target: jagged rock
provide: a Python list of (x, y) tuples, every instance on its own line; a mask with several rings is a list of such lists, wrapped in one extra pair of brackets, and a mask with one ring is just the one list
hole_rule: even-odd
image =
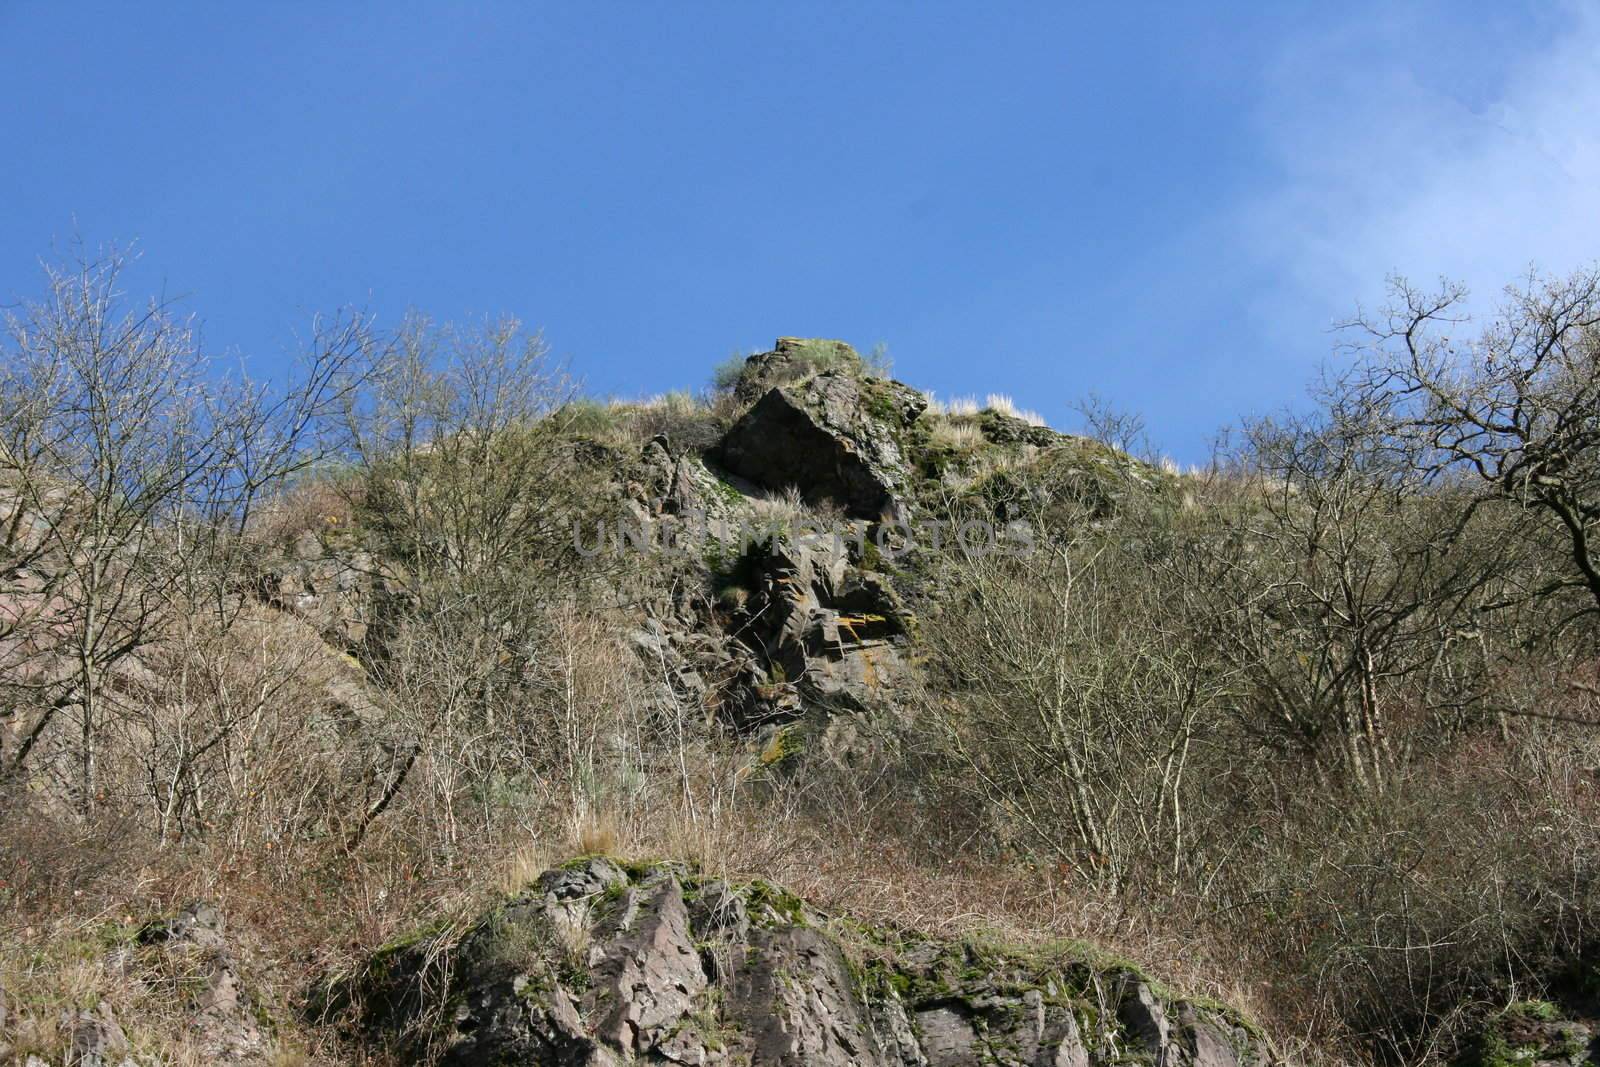
[[(768, 689), (787, 690), (799, 698), (798, 702), (856, 711), (891, 700), (906, 680), (909, 670), (905, 653), (909, 616), (892, 589), (880, 576), (852, 566), (848, 542), (834, 535), (780, 536), (752, 549), (741, 564), (752, 587), (744, 606), (732, 616), (728, 629), (758, 654), (769, 678)], [(746, 726), (783, 719), (769, 701), (741, 709), (740, 724)]]
[(1178, 1047), (1182, 1061), (1195, 1067), (1240, 1067), (1241, 1062), (1238, 1049), (1249, 1045), (1248, 1035), (1239, 1033), (1236, 1028), (1224, 1028), (1205, 1018), (1190, 1003), (1182, 1003), (1178, 1009)]
[(772, 388), (802, 379), (830, 367), (859, 368), (862, 364), (861, 358), (852, 346), (842, 341), (783, 337), (776, 340), (773, 350), (753, 355), (746, 360), (734, 389), (736, 398), (746, 403), (752, 403)]
[(611, 871), (597, 868), (562, 884), (553, 872), (501, 910), (483, 919), (463, 936), (445, 943), (439, 937), (405, 940), (379, 951), (355, 980), (320, 986), (312, 991), (309, 1010), (314, 1020), (329, 1021), (347, 1017), (366, 1032), (387, 1032), (415, 1057), (436, 1056), (436, 1063), (464, 1067), (488, 1064), (548, 1064), (554, 1067), (607, 1067), (620, 1061), (591, 1032), (569, 983), (583, 963), (572, 960), (571, 947), (558, 931), (584, 898), (556, 899), (556, 894), (585, 884), (605, 885)]
[[(1086, 516), (1094, 520), (1106, 520), (1122, 514), (1135, 504), (1149, 505), (1163, 500), (1176, 505), (1181, 499), (1174, 477), (1101, 442), (1044, 430), (1054, 440), (1049, 446), (1033, 451), (1029, 459), (1017, 468), (997, 473), (980, 481), (976, 493), (996, 520), (1008, 523), (1019, 519), (1040, 528), (1034, 532), (1042, 534), (1051, 529), (1071, 529)], [(1029, 430), (1042, 429), (1018, 423)]]
[(639, 458), (637, 475), (631, 486), (633, 499), (646, 506), (648, 514), (654, 517), (676, 516), (709, 521), (726, 515), (731, 508), (730, 488), (722, 484), (697, 453), (675, 449), (666, 435), (658, 435), (646, 444)]
[(732, 1022), (739, 1035), (738, 1042), (754, 1063), (798, 1067), (851, 1067), (858, 1064), (883, 1062), (884, 1057), (837, 943), (813, 928), (790, 925), (771, 930), (754, 929), (747, 943), (743, 960), (734, 965), (728, 1004)]
[(264, 1058), (269, 1043), (258, 1022), (253, 999), (245, 987), (233, 952), (226, 939), (223, 916), (212, 905), (202, 902), (188, 906), (171, 919), (145, 925), (139, 937), (145, 945), (159, 945), (173, 958), (183, 962), (185, 972), (197, 982), (193, 1010), (187, 1025), (200, 1051), (213, 1063), (250, 1063)]
[(1239, 1067), (1266, 1059), (1258, 1050), (1252, 1050), (1254, 1040), (1247, 1031), (1228, 1020), (1212, 1017), (1188, 1000), (1165, 1005), (1144, 980), (1130, 973), (1121, 973), (1111, 984), (1117, 1015), (1130, 1041), (1158, 1067)]
[[(742, 1064), (751, 1067), (1087, 1067), (1121, 1061), (1131, 1050), (1142, 1058), (1194, 1067), (1273, 1062), (1272, 1054), (1221, 1014), (1189, 1003), (1165, 1004), (1147, 984), (1121, 972), (1096, 973), (1086, 962), (1063, 968), (1003, 953), (832, 922), (785, 893), (759, 883), (739, 887), (667, 864), (624, 870), (607, 860), (589, 859), (545, 875), (457, 940), (443, 935), (379, 952), (363, 973), (333, 992), (333, 1001), (350, 1006), (356, 1026), (387, 1033), (416, 1054), (429, 1047), (447, 1064)], [(1078, 1016), (1092, 1017), (1107, 990), (1121, 1000), (1087, 1042)], [(556, 937), (559, 916), (583, 915), (582, 926)]]
[(985, 439), (995, 444), (1009, 445), (1026, 444), (1042, 447), (1047, 447), (1072, 438), (1046, 426), (1037, 426), (1017, 417), (990, 408), (981, 412), (978, 417), (978, 426)]
[(678, 610), (659, 608), (626, 635), (658, 686), (653, 698), (664, 708), (697, 708), (709, 719), (718, 717), (746, 732), (791, 721), (811, 706), (858, 711), (892, 703), (909, 678), (909, 614), (883, 575), (861, 570), (852, 560), (852, 544), (838, 535), (777, 535), (752, 546), (734, 564), (728, 580), (739, 584), (739, 602), (715, 610), (707, 601)]
[(788, 689), (780, 690), (768, 685), (767, 672), (752, 649), (712, 621), (708, 609), (693, 619), (651, 617), (626, 637), (644, 664), (649, 677), (655, 680), (653, 702), (662, 709), (698, 709), (706, 720), (719, 717), (732, 724), (776, 718), (792, 718), (801, 711), (798, 695)]
[(766, 489), (780, 491), (794, 485), (810, 503), (834, 505), (854, 516), (871, 520), (903, 518), (906, 513), (907, 463), (899, 436), (926, 408), (926, 398), (911, 387), (883, 380), (869, 380), (850, 373), (825, 372), (801, 384), (772, 388), (726, 434), (716, 454), (724, 467)]
[(1118, 1018), (1132, 1038), (1147, 1052), (1156, 1058), (1157, 1067), (1164, 1067), (1168, 1060), (1169, 1038), (1170, 1029), (1164, 1008), (1147, 983), (1132, 976), (1124, 976), (1119, 983), (1121, 987), (1117, 1005)]
[[(918, 963), (912, 973), (933, 978), (932, 987), (940, 991), (918, 1006), (915, 1019), (929, 1067), (948, 1067), (976, 1063), (1002, 1064), (1011, 1067), (1088, 1067), (1089, 1057), (1072, 1006), (1064, 1002), (1052, 983), (1016, 991), (1015, 976), (992, 973), (973, 978), (977, 959), (966, 957), (960, 970), (952, 975), (949, 954), (937, 946), (927, 946), (936, 950)], [(951, 984), (956, 974), (965, 976)]]
[(717, 880), (703, 884), (690, 907), (691, 930), (699, 941), (723, 940), (727, 941), (743, 939), (750, 929), (750, 918), (744, 896), (725, 882)]
[(697, 995), (707, 987), (706, 976), (690, 933), (688, 916), (678, 880), (670, 875), (649, 886), (625, 889), (613, 928), (606, 931), (606, 949), (594, 968), (595, 982), (585, 1003), (597, 1034), (614, 1048), (641, 1052), (657, 1046), (679, 1019), (687, 1014)]
[(916, 1029), (922, 1036), (923, 1052), (930, 1067), (949, 1067), (953, 1064), (976, 1061), (979, 1055), (978, 1041), (975, 1029), (966, 1014), (953, 1006), (939, 1005), (918, 1012), (916, 1016)]
[(64, 1012), (59, 1028), (67, 1040), (70, 1062), (81, 1067), (100, 1067), (119, 1062), (128, 1050), (128, 1042), (122, 1027), (112, 1015), (108, 1005), (102, 1002), (97, 1009)]
[(329, 642), (345, 650), (357, 650), (382, 635), (395, 595), (370, 553), (360, 550), (343, 551), (327, 546), (314, 531), (302, 531), (288, 552), (265, 564), (256, 581), (256, 594), (266, 603), (306, 620)]
[(869, 1009), (873, 1025), (883, 1049), (885, 1062), (899, 1067), (930, 1067), (923, 1046), (923, 1037), (919, 1034), (907, 1008), (892, 988), (879, 998), (869, 998)]
[(596, 857), (581, 865), (548, 871), (539, 878), (536, 885), (549, 901), (561, 903), (591, 899), (604, 893), (613, 887), (626, 885), (629, 877), (619, 866), (604, 857)]

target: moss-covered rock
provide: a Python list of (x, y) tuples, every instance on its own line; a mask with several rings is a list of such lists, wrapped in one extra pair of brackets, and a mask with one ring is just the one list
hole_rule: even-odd
[(1176, 997), (1125, 966), (1110, 965), (1069, 945), (1031, 951), (985, 939), (950, 941), (825, 915), (782, 888), (760, 881), (734, 886), (671, 863), (620, 865), (602, 857), (588, 857), (553, 871), (464, 931), (428, 931), (377, 951), (363, 972), (343, 981), (351, 1025), (368, 1034), (388, 1035), (403, 1055), (435, 1054), (444, 1063), (610, 1064), (634, 1061), (827, 1067), (958, 1067), (969, 1064), (1078, 1067), (1134, 1060), (1173, 1067), (1237, 1067), (1274, 1061), (1267, 1044), (1226, 1009)]

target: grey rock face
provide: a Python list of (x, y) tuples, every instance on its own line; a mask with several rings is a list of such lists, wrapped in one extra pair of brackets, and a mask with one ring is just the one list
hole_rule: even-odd
[(678, 449), (664, 436), (658, 436), (646, 444), (638, 460), (635, 480), (629, 486), (632, 498), (645, 507), (647, 514), (653, 517), (692, 516), (707, 522), (724, 516), (729, 510), (726, 491), (698, 454)]
[(1119, 983), (1121, 987), (1117, 1007), (1117, 1016), (1133, 1040), (1155, 1058), (1159, 1067), (1168, 1062), (1170, 1027), (1167, 1020), (1165, 1010), (1148, 985), (1126, 975)]
[(1145, 982), (1123, 972), (1100, 973), (1084, 962), (1053, 964), (963, 945), (833, 923), (786, 894), (765, 885), (734, 886), (666, 864), (624, 872), (610, 861), (593, 858), (547, 874), (459, 939), (436, 938), (382, 953), (333, 997), (358, 1031), (385, 1033), (416, 1055), (429, 1048), (448, 1064), (596, 1065), (658, 1063), (768, 1067), (1099, 1067), (1128, 1060), (1210, 1067), (1273, 1063), (1272, 1053), (1226, 1017), (1186, 1002), (1164, 1002)]
[(960, 1067), (974, 1063), (1012, 1065), (1016, 1067), (1087, 1067), (1090, 1061), (1070, 1011), (1056, 1010), (1047, 1014), (1040, 1002), (1028, 1002), (1026, 993), (1020, 1007), (1013, 1001), (977, 1007), (961, 1001), (917, 1013), (917, 1025), (924, 1038), (924, 1049), (930, 1067)]
[(850, 1067), (857, 1064), (886, 1062), (838, 945), (817, 930), (802, 926), (784, 926), (776, 929), (752, 931), (743, 962), (735, 964), (729, 999), (730, 1019), (753, 1063), (798, 1067)]
[(735, 397), (747, 403), (755, 401), (772, 388), (798, 381), (829, 367), (857, 368), (861, 366), (861, 358), (851, 345), (841, 341), (783, 337), (777, 339), (771, 351), (750, 356), (746, 361), (735, 387)]
[(834, 536), (781, 534), (748, 546), (735, 565), (741, 594), (737, 605), (660, 606), (626, 637), (657, 683), (653, 695), (663, 707), (695, 708), (747, 733), (789, 722), (815, 707), (836, 711), (856, 711), (892, 704), (912, 675), (909, 657), (911, 615), (883, 576), (852, 563), (852, 544)]
[(266, 1056), (268, 1042), (257, 1020), (254, 1003), (242, 979), (234, 953), (226, 938), (223, 917), (212, 905), (201, 902), (185, 908), (173, 918), (146, 926), (139, 937), (145, 945), (161, 946), (172, 960), (179, 961), (196, 982), (194, 1009), (188, 1024), (199, 1050), (214, 1063), (255, 1063)]
[(86, 1067), (101, 1067), (118, 1062), (128, 1050), (128, 1044), (124, 1032), (105, 1004), (95, 1011), (82, 1010), (64, 1013), (60, 1026), (61, 1032), (67, 1036), (71, 1062)]
[(908, 672), (904, 655), (909, 617), (894, 592), (880, 576), (851, 566), (845, 544), (831, 537), (778, 537), (752, 551), (747, 563), (754, 587), (744, 608), (734, 619), (731, 629), (756, 652), (772, 678), (791, 687), (801, 705), (808, 702), (855, 711), (891, 698)]
[(377, 564), (371, 555), (363, 551), (341, 552), (327, 547), (315, 532), (303, 531), (288, 552), (265, 568), (257, 580), (257, 593), (264, 602), (308, 621), (328, 642), (347, 650), (355, 650), (381, 635), (390, 594), (388, 583), (377, 575)]
[(643, 1051), (658, 1045), (678, 1020), (690, 1012), (697, 996), (706, 988), (707, 979), (690, 932), (690, 924), (679, 881), (670, 875), (649, 886), (625, 889), (613, 929), (606, 930), (606, 944), (594, 968), (594, 986), (585, 1004), (597, 1035), (611, 1046), (627, 1051)]
[(1185, 1004), (1179, 1015), (1180, 1028), (1178, 1038), (1183, 1060), (1195, 1067), (1241, 1067), (1239, 1049), (1249, 1043), (1239, 1035), (1230, 1033), (1212, 1021), (1203, 1018), (1190, 1006)]
[(908, 474), (899, 434), (920, 415), (927, 402), (915, 389), (893, 382), (863, 379), (851, 374), (828, 372), (800, 384), (770, 389), (727, 433), (719, 449), (720, 461), (728, 470), (770, 490), (796, 486), (809, 502), (833, 504), (851, 515), (871, 520), (903, 517)]
[(603, 857), (596, 857), (579, 866), (555, 869), (544, 873), (535, 884), (547, 899), (554, 902), (586, 901), (604, 893), (615, 886), (625, 886), (628, 882), (628, 875), (614, 863)]

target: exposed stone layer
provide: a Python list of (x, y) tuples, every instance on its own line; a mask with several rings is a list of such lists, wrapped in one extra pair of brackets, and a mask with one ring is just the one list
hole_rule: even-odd
[(347, 1022), (369, 1034), (388, 1034), (413, 1055), (432, 1050), (446, 1064), (606, 1065), (633, 1062), (791, 1067), (962, 1067), (987, 1063), (1025, 1067), (1090, 1067), (1135, 1061), (1167, 1067), (1266, 1067), (1276, 1060), (1264, 1042), (1237, 1019), (1217, 1009), (1166, 995), (1125, 967), (1099, 967), (1079, 957), (1011, 951), (869, 928), (820, 915), (795, 898), (760, 882), (736, 887), (665, 863), (631, 869), (596, 857), (551, 872), (458, 938), (440, 933), (375, 954), (363, 973), (325, 989), (321, 1004), (348, 1012)]
[(872, 519), (904, 517), (909, 475), (900, 433), (924, 411), (926, 399), (909, 385), (829, 371), (800, 384), (772, 388), (726, 433), (717, 456), (728, 470), (774, 492), (796, 486), (809, 503), (833, 505), (855, 517)]

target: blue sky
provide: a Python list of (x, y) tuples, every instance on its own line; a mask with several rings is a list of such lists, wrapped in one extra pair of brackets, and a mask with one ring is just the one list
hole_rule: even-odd
[(638, 395), (704, 382), (714, 362), (788, 333), (888, 344), (898, 376), (943, 395), (1006, 392), (1067, 429), (1073, 400), (1092, 391), (1145, 414), (1158, 444), (1183, 460), (1199, 460), (1218, 425), (1295, 401), (1333, 342), (1329, 324), (1379, 294), (1386, 273), (1463, 278), (1485, 297), (1531, 265), (1567, 271), (1600, 256), (1600, 11), (1591, 5), (1439, 4), (685, 3), (85, 4), (0, 0), (0, 301), (39, 291), (39, 261), (72, 240), (138, 242), (137, 289), (182, 294), (215, 351), (242, 353), (256, 374), (274, 373), (315, 311), (358, 303), (390, 323), (409, 305), (443, 318), (512, 312), (538, 328), (599, 394)]

